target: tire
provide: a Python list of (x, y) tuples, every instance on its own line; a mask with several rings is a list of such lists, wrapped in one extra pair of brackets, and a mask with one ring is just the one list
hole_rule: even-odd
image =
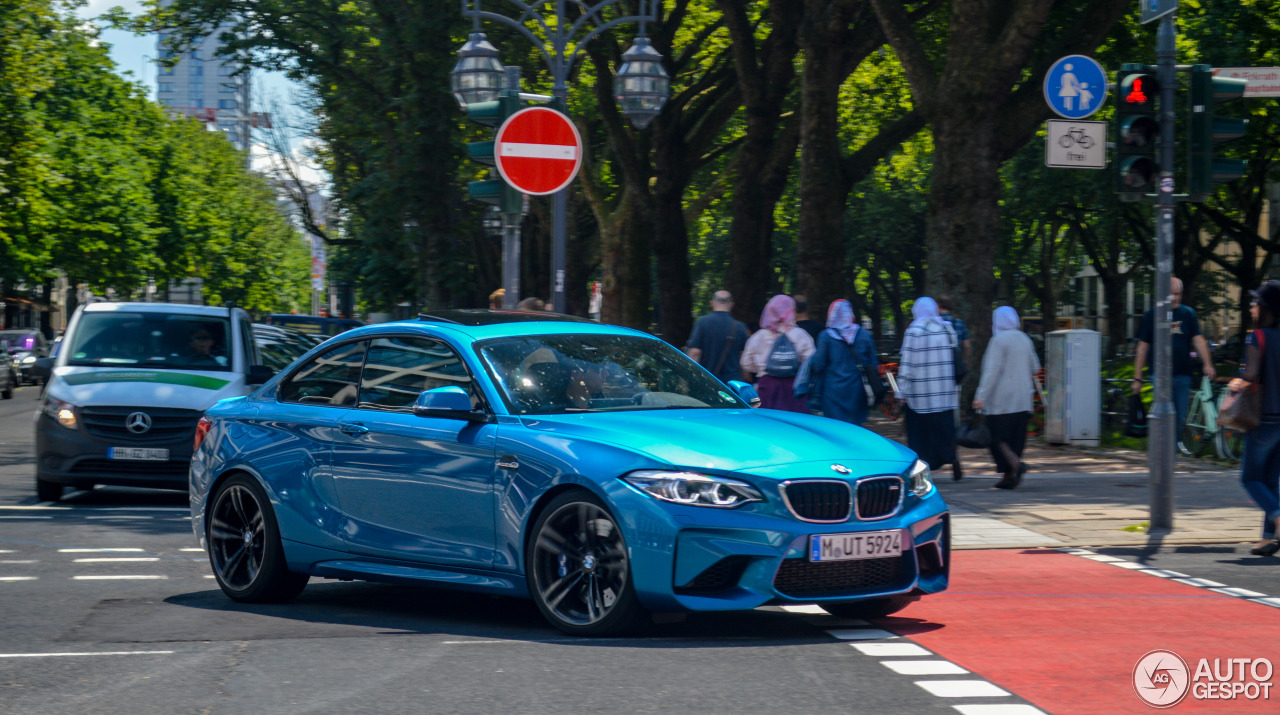
[(64, 489), (62, 484), (51, 482), (41, 479), (37, 475), (36, 480), (36, 492), (38, 501), (45, 502), (56, 502), (61, 499)]
[(1216, 437), (1217, 452), (1221, 458), (1235, 461), (1239, 461), (1243, 455), (1245, 433), (1231, 428), (1221, 427)]
[(912, 603), (918, 600), (919, 596), (895, 596), (889, 597), (849, 602), (819, 604), (821, 608), (831, 615), (843, 618), (872, 619), (882, 618), (902, 610)]
[(212, 499), (206, 517), (206, 534), (210, 561), (216, 581), (226, 595), (236, 601), (250, 603), (277, 603), (291, 601), (305, 588), (310, 575), (288, 571), (280, 539), (279, 529), (268, 498), (256, 480), (246, 474), (236, 474), (222, 483)]
[(1179, 448), (1183, 453), (1189, 456), (1199, 456), (1203, 451), (1208, 440), (1209, 434), (1206, 424), (1205, 412), (1203, 402), (1197, 398), (1193, 398), (1189, 407), (1180, 437)]
[(555, 497), (541, 513), (527, 539), (526, 566), (529, 591), (542, 614), (557, 629), (574, 636), (603, 636), (624, 633), (639, 626), (646, 611), (639, 603), (631, 576), (628, 550), (617, 522), (598, 498), (584, 490), (574, 490)]

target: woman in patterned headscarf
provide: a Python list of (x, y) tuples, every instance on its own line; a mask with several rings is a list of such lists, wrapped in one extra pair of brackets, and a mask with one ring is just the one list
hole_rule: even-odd
[(874, 343), (869, 334), (857, 325), (852, 307), (848, 300), (839, 299), (832, 302), (828, 311), (826, 329), (819, 334), (816, 350), (809, 366), (811, 407), (820, 407), (824, 416), (860, 425), (867, 419), (868, 405), (860, 366), (868, 366), (873, 379), (879, 379), (878, 366)]
[[(748, 340), (741, 355), (740, 364), (745, 374), (756, 376), (756, 388), (761, 400), (761, 407), (804, 413), (808, 412), (804, 399), (794, 396), (794, 377), (799, 365), (814, 353), (814, 345), (811, 337), (802, 329), (795, 325), (795, 301), (788, 295), (776, 295), (767, 304), (762, 314), (760, 325), (762, 329), (753, 334)], [(795, 354), (790, 367), (790, 375), (769, 374), (768, 366), (778, 338), (782, 335), (786, 336)]]

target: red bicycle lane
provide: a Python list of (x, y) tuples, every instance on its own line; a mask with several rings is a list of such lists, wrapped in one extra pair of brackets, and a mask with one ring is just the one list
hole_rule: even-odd
[[(946, 659), (1022, 697), (1051, 714), (1141, 712), (1153, 710), (1135, 693), (1134, 670), (1142, 656), (1154, 650), (1171, 650), (1186, 662), (1189, 678), (1187, 695), (1172, 710), (1221, 713), (1280, 712), (1280, 688), (1271, 688), (1264, 700), (1262, 685), (1251, 689), (1258, 698), (1200, 699), (1217, 677), (1195, 677), (1201, 658), (1224, 675), (1232, 658), (1265, 659), (1280, 669), (1280, 609), (1052, 550), (980, 550), (953, 552), (950, 591), (924, 599), (876, 624), (906, 637)], [(1280, 684), (1280, 675), (1258, 665), (1270, 684)]]

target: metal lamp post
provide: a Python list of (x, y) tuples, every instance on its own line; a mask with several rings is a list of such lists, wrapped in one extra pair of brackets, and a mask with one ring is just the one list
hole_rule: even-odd
[[(656, 0), (639, 0), (638, 14), (603, 21), (602, 11), (622, 0), (603, 0), (594, 4), (580, 0), (554, 0), (555, 16), (543, 16), (539, 10), (551, 0), (505, 0), (520, 12), (516, 18), (481, 9), (480, 0), (462, 0), (462, 15), (475, 21), (475, 28), (468, 41), (458, 53), (460, 58), (451, 75), (454, 94), (463, 105), (480, 100), (470, 97), (483, 96), (490, 100), (496, 98), (501, 85), (501, 75), (490, 85), (492, 67), (502, 68), (496, 50), (478, 30), (481, 19), (506, 25), (527, 38), (542, 54), (553, 80), (552, 107), (567, 113), (567, 77), (586, 44), (603, 32), (621, 24), (634, 22), (640, 24), (640, 33), (626, 53), (614, 83), (614, 94), (623, 112), (637, 129), (644, 129), (660, 111), (669, 94), (669, 77), (661, 64), (662, 56), (652, 46), (645, 34), (644, 23), (656, 20)], [(565, 283), (566, 219), (567, 188), (553, 194), (552, 249), (553, 283), (552, 302), (555, 312), (566, 313)], [(579, 16), (569, 23), (565, 8), (571, 4), (579, 10)], [(531, 99), (546, 99), (528, 95), (522, 96)]]

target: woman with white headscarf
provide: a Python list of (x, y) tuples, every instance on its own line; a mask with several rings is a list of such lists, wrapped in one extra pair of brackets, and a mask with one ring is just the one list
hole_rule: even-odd
[(955, 411), (958, 405), (955, 374), (955, 349), (959, 343), (953, 328), (940, 317), (937, 302), (927, 296), (915, 300), (912, 310), (914, 319), (905, 332), (897, 377), (899, 392), (906, 402), (905, 418), (908, 446), (935, 471), (945, 464), (952, 464), (954, 481), (963, 479), (963, 471), (955, 446)]
[(810, 363), (811, 392), (818, 398), (824, 416), (860, 425), (867, 419), (868, 407), (860, 366), (869, 366), (869, 374), (879, 379), (875, 345), (870, 335), (857, 324), (850, 302), (844, 298), (831, 302), (828, 312), (826, 327), (819, 335), (816, 350)]
[(983, 361), (981, 380), (973, 401), (973, 408), (986, 411), (986, 423), (991, 435), (990, 451), (1001, 479), (995, 486), (1004, 489), (1014, 489), (1020, 484), (1028, 466), (1020, 459), (1025, 446), (1027, 420), (1033, 408), (1035, 384), (1040, 365), (1031, 340), (1020, 328), (1020, 320), (1015, 308), (1004, 306), (993, 311), (993, 336), (987, 346)]

